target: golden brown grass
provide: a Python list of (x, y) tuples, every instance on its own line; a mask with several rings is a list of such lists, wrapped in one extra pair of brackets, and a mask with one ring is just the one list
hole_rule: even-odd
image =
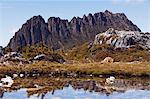
[(88, 47), (88, 43), (86, 43), (82, 45), (74, 48), (66, 52), (68, 54), (66, 55), (62, 55), (65, 57), (63, 58), (80, 61), (88, 59), (98, 62), (101, 61), (107, 57), (111, 57), (117, 62), (129, 62), (136, 61), (149, 62), (150, 58), (150, 52), (147, 50), (142, 49), (138, 48), (138, 46), (134, 48), (124, 49), (113, 49), (115, 48), (111, 46), (106, 44), (98, 45), (94, 45), (93, 47), (89, 48)]
[(96, 75), (110, 75), (127, 76), (150, 76), (150, 63), (148, 62), (134, 62), (136, 63), (130, 62), (123, 62), (107, 63), (103, 64), (99, 62), (88, 63), (84, 63), (66, 64), (53, 63), (47, 62), (45, 62), (41, 61), (43, 62), (38, 62), (33, 64), (29, 64), (24, 66), (1, 66), (0, 68), (0, 72), (1, 76), (3, 74), (24, 73), (39, 73), (48, 74), (52, 72), (57, 72), (62, 71), (60, 72), (70, 73), (83, 74), (87, 75), (91, 74)]

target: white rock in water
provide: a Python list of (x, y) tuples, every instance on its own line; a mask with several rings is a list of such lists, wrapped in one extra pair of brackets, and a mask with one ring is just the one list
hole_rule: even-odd
[(14, 82), (10, 76), (6, 76), (6, 78), (2, 78), (1, 81), (2, 83), (0, 85), (3, 87), (11, 87)]
[(0, 87), (4, 86), (3, 85), (3, 83), (0, 83)]
[(18, 75), (22, 78), (23, 76), (24, 78), (24, 74), (23, 74)]
[(115, 77), (111, 76), (108, 78), (112, 81), (116, 80), (115, 79)]
[(13, 78), (14, 78), (18, 77), (18, 74), (13, 74)]
[(111, 76), (110, 77), (106, 79), (106, 83), (109, 84), (113, 84), (115, 80), (115, 77)]

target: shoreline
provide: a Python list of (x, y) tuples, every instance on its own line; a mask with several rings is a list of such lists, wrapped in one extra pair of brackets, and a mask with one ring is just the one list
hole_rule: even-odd
[(149, 62), (140, 62), (136, 63), (130, 62), (123, 62), (105, 63), (96, 62), (90, 63), (83, 63), (65, 64), (53, 63), (44, 61), (40, 61), (32, 64), (28, 64), (20, 66), (1, 66), (0, 69), (0, 76), (9, 75), (18, 74), (24, 74), (24, 77), (40, 76), (47, 75), (45, 76), (67, 77), (106, 77), (110, 76), (123, 77), (128, 77), (126, 78), (135, 77), (140, 77), (149, 78), (150, 76), (150, 66)]

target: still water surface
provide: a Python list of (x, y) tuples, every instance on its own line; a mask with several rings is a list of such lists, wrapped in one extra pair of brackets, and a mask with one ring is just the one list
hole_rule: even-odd
[[(28, 79), (17, 79), (12, 89), (5, 89), (5, 90), (2, 95), (1, 94), (2, 99), (150, 99), (150, 84), (149, 80), (137, 79), (139, 80), (125, 79), (118, 79), (118, 81), (116, 85), (115, 84), (110, 86), (111, 85), (105, 85), (104, 81), (106, 80), (102, 79), (80, 79), (60, 78), (35, 78), (30, 78)], [(35, 84), (38, 85), (38, 89), (37, 87), (33, 87), (36, 85)], [(112, 88), (116, 88), (117, 89), (112, 89)], [(22, 84), (27, 83), (24, 85)]]
[(49, 92), (45, 94), (41, 94), (39, 97), (37, 94), (35, 94), (29, 97), (27, 97), (27, 94), (26, 89), (21, 89), (17, 91), (9, 92), (4, 93), (3, 99), (29, 99), (27, 98), (32, 99), (43, 99), (41, 98), (46, 99), (150, 99), (150, 91), (148, 90), (129, 90), (123, 93), (115, 92), (112, 94), (108, 95), (101, 93), (97, 92), (93, 92), (85, 91), (82, 89), (78, 90), (74, 90), (70, 85), (69, 87), (66, 87), (62, 90), (58, 90), (54, 92), (54, 94), (51, 93), (53, 92)]

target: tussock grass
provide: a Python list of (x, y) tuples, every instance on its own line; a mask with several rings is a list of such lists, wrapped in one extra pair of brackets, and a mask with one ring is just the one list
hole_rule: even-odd
[(53, 63), (49, 62), (42, 61), (33, 64), (29, 64), (24, 66), (1, 66), (0, 69), (0, 73), (1, 75), (5, 74), (9, 74), (18, 73), (16, 74), (23, 73), (33, 73), (48, 74), (54, 72), (52, 73), (57, 73), (59, 72), (60, 74), (67, 73), (74, 73), (79, 75), (79, 76), (83, 74), (88, 75), (92, 74), (95, 75), (108, 75), (125, 76), (129, 77), (132, 76), (146, 76), (150, 77), (150, 63), (148, 62), (139, 62), (135, 63), (131, 62), (123, 62), (107, 63), (103, 64), (99, 62), (88, 63), (84, 63), (66, 64)]

